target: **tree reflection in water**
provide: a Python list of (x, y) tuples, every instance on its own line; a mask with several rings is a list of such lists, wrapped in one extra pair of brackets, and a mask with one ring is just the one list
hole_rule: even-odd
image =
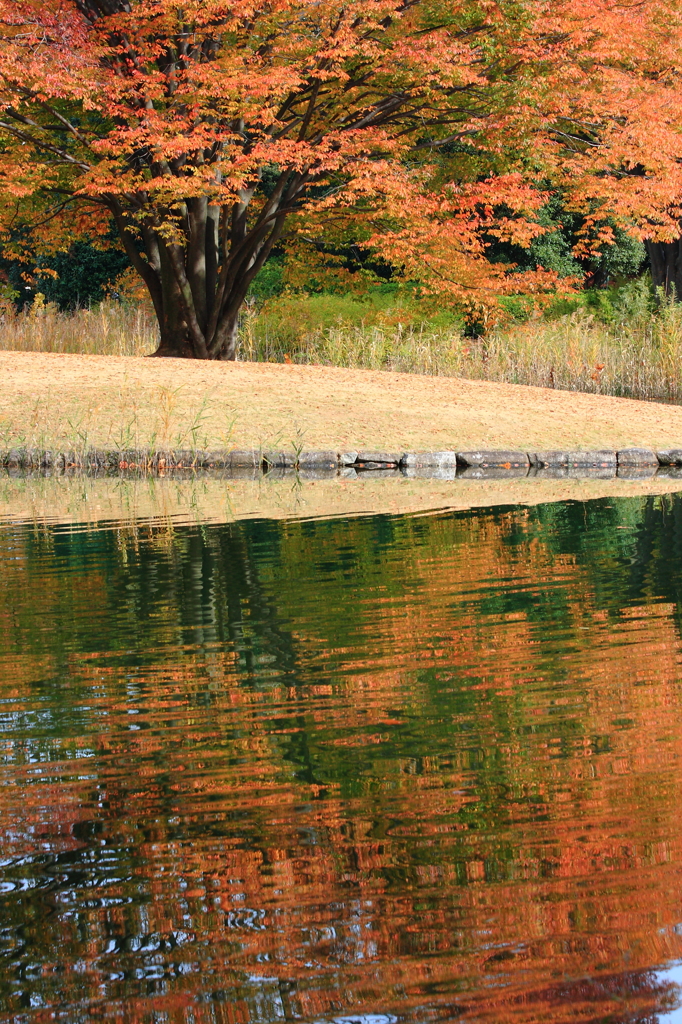
[(682, 715), (681, 670), (682, 502), (676, 498), (639, 498), (423, 517), (376, 517), (318, 522), (252, 522), (199, 529), (156, 526), (79, 532), (41, 524), (0, 530), (0, 870), (0, 1015), (13, 1021), (328, 1022), (647, 1022), (677, 1006), (678, 989), (659, 969), (682, 956)]

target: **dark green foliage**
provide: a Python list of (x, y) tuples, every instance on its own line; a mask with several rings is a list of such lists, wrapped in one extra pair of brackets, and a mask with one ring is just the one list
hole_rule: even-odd
[(601, 246), (600, 254), (583, 259), (575, 258), (574, 248), (581, 239), (581, 231), (584, 226), (584, 217), (564, 208), (562, 195), (556, 192), (538, 214), (537, 220), (547, 231), (536, 239), (528, 249), (492, 240), (488, 250), (488, 257), (494, 262), (508, 262), (516, 264), (520, 270), (534, 270), (540, 268), (556, 271), (561, 278), (575, 277), (586, 280), (587, 287), (602, 288), (642, 273), (646, 264), (646, 251), (643, 243), (633, 238), (620, 228), (612, 226), (614, 243)]
[(41, 262), (41, 266), (55, 271), (58, 276), (38, 275), (36, 281), (36, 290), (43, 293), (47, 301), (57, 303), (62, 310), (86, 306), (100, 302), (113, 287), (116, 280), (129, 266), (128, 257), (118, 249), (100, 250), (84, 242), (76, 242), (67, 253), (61, 253)]
[(646, 263), (646, 253), (644, 244), (628, 235), (620, 229), (615, 228), (616, 244), (606, 247), (599, 261), (599, 269), (610, 278), (634, 277), (641, 273)]
[(284, 287), (284, 272), (283, 259), (279, 256), (268, 259), (250, 286), (248, 297), (259, 304), (270, 298), (281, 293)]
[(521, 269), (537, 269), (541, 267), (547, 270), (555, 270), (561, 278), (573, 277), (582, 278), (585, 272), (584, 266), (573, 256), (571, 240), (566, 231), (561, 228), (542, 235), (533, 241), (530, 247), (519, 261)]
[[(128, 257), (118, 248), (102, 250), (84, 242), (75, 242), (68, 251), (48, 257), (40, 257), (36, 254), (31, 262), (22, 262), (16, 259), (0, 258), (0, 281), (6, 281), (14, 292), (16, 304), (20, 308), (32, 302), (37, 291), (42, 293), (47, 301), (56, 303), (62, 310), (71, 310), (100, 302), (107, 294), (112, 292), (116, 281), (129, 266)], [(54, 271), (56, 277), (51, 273), (40, 272), (45, 270)]]

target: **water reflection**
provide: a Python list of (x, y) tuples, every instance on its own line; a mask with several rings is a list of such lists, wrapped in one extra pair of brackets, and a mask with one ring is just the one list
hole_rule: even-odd
[(0, 1015), (14, 1021), (320, 1022), (342, 1024), (447, 1021), (672, 1021), (679, 1001), (678, 974), (665, 968), (682, 957), (682, 704), (680, 658), (682, 499), (667, 497), (559, 504), (497, 512), (310, 522), (253, 522), (201, 528), (87, 531), (13, 526), (0, 533)]

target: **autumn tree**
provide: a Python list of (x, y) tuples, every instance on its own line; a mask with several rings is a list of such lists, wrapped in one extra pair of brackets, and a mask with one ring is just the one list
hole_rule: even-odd
[(161, 327), (158, 354), (232, 360), (236, 354), (238, 314), (250, 285), (272, 251), (285, 237), (308, 239), (319, 255), (328, 240), (361, 242), (368, 251), (379, 250), (398, 272), (454, 296), (544, 287), (553, 275), (526, 273), (521, 286), (512, 269), (486, 260), (486, 239), (497, 237), (527, 244), (540, 229), (529, 216), (543, 199), (519, 171), (520, 123), (509, 115), (520, 82), (514, 42), (527, 15), (522, 5), (450, 0), (268, 0), (259, 6), (237, 0), (0, 0), (0, 187), (5, 240), (38, 236), (43, 247), (64, 247), (79, 236), (104, 235), (112, 219), (129, 259), (147, 287)]
[(682, 170), (680, 132), (682, 125), (682, 4), (677, 0), (642, 0), (633, 4), (616, 0), (538, 0), (533, 5), (532, 29), (519, 44), (521, 59), (535, 86), (523, 99), (526, 130), (536, 140), (535, 157), (546, 178), (560, 184), (568, 208), (584, 217), (577, 253), (590, 256), (614, 240), (614, 231), (620, 227), (646, 243), (654, 285), (682, 298)]

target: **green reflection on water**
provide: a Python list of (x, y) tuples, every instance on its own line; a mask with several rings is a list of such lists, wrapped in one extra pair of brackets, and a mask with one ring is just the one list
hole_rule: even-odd
[(53, 527), (8, 527), (0, 531), (0, 957), (0, 1013), (14, 1020), (231, 1021), (322, 1020), (378, 1013), (403, 1020), (644, 1021), (677, 999), (653, 972), (682, 954), (682, 897), (680, 619), (682, 500), (674, 495), (440, 515), (317, 521), (253, 521), (201, 528), (142, 527), (81, 532)]

